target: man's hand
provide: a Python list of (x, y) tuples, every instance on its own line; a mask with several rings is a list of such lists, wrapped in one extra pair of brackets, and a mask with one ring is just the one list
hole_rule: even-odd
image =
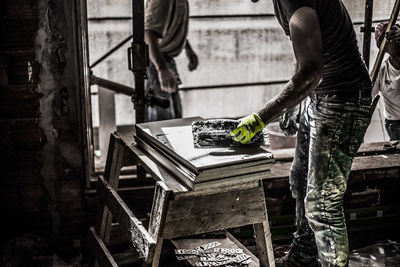
[(400, 43), (400, 27), (399, 25), (395, 25), (386, 33), (386, 37), (389, 42), (396, 42)]
[(253, 137), (265, 127), (264, 123), (258, 115), (254, 113), (252, 113), (252, 114), (246, 117), (239, 119), (239, 124), (237, 128), (232, 131), (231, 135), (235, 141), (244, 144), (248, 143)]
[(189, 61), (188, 67), (189, 71), (192, 71), (196, 69), (198, 65), (198, 58), (196, 54), (191, 47), (188, 40), (187, 40), (185, 49), (187, 57)]
[(161, 89), (163, 91), (170, 93), (176, 92), (177, 88), (177, 77), (175, 73), (169, 68), (160, 50), (156, 33), (150, 30), (145, 30), (145, 40), (147, 44), (148, 42), (149, 47), (150, 59), (154, 64), (157, 70)]
[(177, 77), (175, 73), (170, 69), (167, 67), (168, 68), (158, 70), (158, 75), (160, 83), (161, 89), (161, 90), (169, 93), (173, 93), (177, 91)]
[(297, 122), (297, 118), (299, 113), (300, 105), (296, 105), (295, 107), (289, 110), (282, 114), (280, 118), (279, 123), (280, 128), (285, 135), (288, 136), (292, 136), (296, 134), (298, 130)]

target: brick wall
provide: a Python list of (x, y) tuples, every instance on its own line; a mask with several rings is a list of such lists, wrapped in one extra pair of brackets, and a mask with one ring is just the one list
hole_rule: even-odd
[(83, 210), (82, 183), (84, 174), (82, 137), (80, 127), (79, 73), (76, 71), (77, 57), (74, 26), (74, 1), (14, 0), (2, 0), (0, 10), (0, 134), (0, 159), (2, 163), (0, 174), (0, 219), (2, 217), (1, 240), (5, 241), (16, 236), (30, 233), (44, 237), (54, 250), (60, 254), (69, 254), (74, 240), (79, 240), (86, 233), (88, 225), (93, 223), (92, 216)]

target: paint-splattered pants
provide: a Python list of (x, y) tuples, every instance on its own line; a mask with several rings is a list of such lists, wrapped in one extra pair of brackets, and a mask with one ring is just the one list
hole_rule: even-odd
[[(166, 92), (161, 90), (160, 81), (159, 83), (158, 73), (153, 63), (150, 62), (147, 72), (148, 79), (146, 83), (146, 91), (154, 94), (160, 96), (170, 99), (170, 106), (166, 109), (161, 107), (153, 106), (154, 107), (148, 106), (145, 115), (145, 122), (164, 120), (170, 119), (181, 118), (182, 116), (181, 100), (178, 92), (170, 94)], [(178, 79), (179, 78), (175, 62), (173, 58), (169, 56), (163, 56), (166, 62), (168, 67), (175, 73)]]
[(300, 266), (310, 266), (309, 263), (315, 261), (317, 253), (322, 266), (346, 266), (348, 261), (348, 240), (343, 208), (342, 204), (353, 159), (362, 141), (366, 130), (370, 122), (370, 88), (366, 88), (359, 96), (347, 97), (341, 97), (337, 95), (315, 96), (309, 97), (307, 106), (302, 116), (297, 137), (298, 141), (290, 175), (290, 183), (292, 194), (296, 201), (296, 213), (297, 231), (295, 232), (290, 256), (298, 262)]

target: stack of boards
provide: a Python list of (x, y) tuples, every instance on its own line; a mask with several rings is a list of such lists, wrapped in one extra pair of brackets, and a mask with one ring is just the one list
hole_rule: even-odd
[(260, 147), (208, 148), (195, 148), (192, 131), (192, 122), (203, 119), (200, 117), (187, 118), (136, 124), (136, 134), (135, 139), (139, 147), (141, 147), (147, 155), (170, 172), (184, 184), (192, 190), (196, 191), (205, 190), (218, 187), (230, 187), (237, 184), (247, 183), (270, 177), (271, 164), (273, 163), (272, 154)]

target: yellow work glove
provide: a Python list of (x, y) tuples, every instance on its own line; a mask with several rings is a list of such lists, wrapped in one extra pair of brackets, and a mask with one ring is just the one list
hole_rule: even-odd
[(252, 114), (246, 117), (239, 119), (239, 124), (237, 128), (232, 131), (231, 136), (233, 136), (233, 140), (240, 143), (244, 144), (248, 143), (251, 139), (265, 127), (265, 125), (261, 119), (257, 114), (253, 113)]

